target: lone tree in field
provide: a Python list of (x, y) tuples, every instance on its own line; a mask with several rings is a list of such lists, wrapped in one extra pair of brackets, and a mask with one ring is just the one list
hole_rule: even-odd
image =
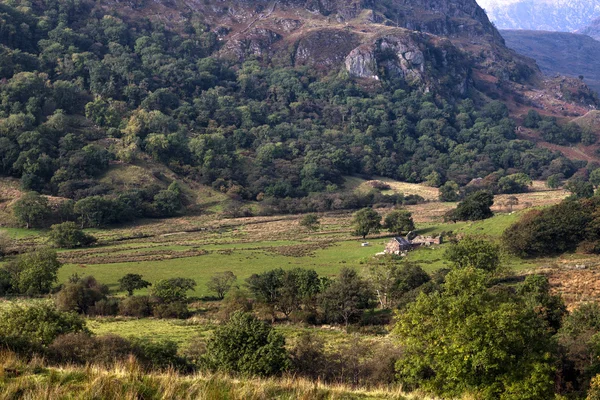
[(319, 217), (315, 214), (308, 214), (303, 217), (299, 223), (299, 225), (305, 228), (310, 231), (315, 231), (319, 229), (320, 223)]
[(96, 242), (96, 238), (83, 232), (74, 222), (65, 222), (61, 224), (52, 225), (49, 238), (56, 248), (68, 248), (68, 249), (88, 246)]
[(183, 302), (187, 301), (187, 292), (194, 289), (196, 287), (196, 283), (193, 279), (177, 277), (179, 278), (176, 278), (165, 279), (158, 282), (153, 286), (152, 294), (162, 303), (170, 303)]
[(510, 196), (506, 201), (506, 203), (505, 203), (509, 208), (510, 212), (514, 211), (513, 210), (513, 207), (519, 204), (519, 201), (517, 197), (515, 196)]
[(384, 224), (385, 227), (388, 231), (397, 235), (402, 235), (403, 233), (407, 233), (415, 229), (414, 222), (412, 218), (412, 214), (408, 211), (404, 210), (397, 210), (390, 213), (385, 217)]
[(277, 332), (269, 325), (255, 318), (251, 313), (235, 312), (227, 323), (218, 327), (207, 344), (206, 361), (211, 369), (228, 373), (237, 373), (248, 376), (256, 375), (261, 376), (268, 376), (279, 375), (287, 369), (290, 362), (285, 346), (285, 339), (283, 335)]
[(236, 275), (231, 271), (225, 271), (214, 275), (210, 278), (206, 285), (209, 290), (216, 293), (218, 298), (222, 300), (225, 296), (225, 295), (232, 287), (235, 283), (237, 279)]
[(483, 191), (478, 191), (466, 197), (463, 201), (459, 203), (456, 209), (451, 212), (448, 218), (452, 220), (467, 221), (473, 221), (486, 219), (492, 217), (493, 213), (490, 208), (494, 203), (494, 197), (491, 192), (482, 190)]
[(369, 233), (378, 233), (381, 228), (381, 215), (374, 210), (370, 208), (364, 208), (354, 213), (353, 224), (355, 228), (355, 235), (362, 236), (363, 240)]
[(13, 212), (15, 216), (21, 223), (25, 224), (27, 229), (34, 227), (40, 227), (51, 212), (47, 198), (42, 196), (36, 192), (28, 192), (13, 204)]
[(146, 281), (142, 279), (142, 275), (129, 273), (119, 279), (120, 289), (127, 292), (128, 296), (132, 296), (135, 290), (142, 289), (151, 286), (151, 283)]

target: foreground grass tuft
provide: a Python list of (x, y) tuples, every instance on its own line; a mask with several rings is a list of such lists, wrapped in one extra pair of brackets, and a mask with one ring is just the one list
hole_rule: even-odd
[(84, 368), (65, 367), (59, 368), (45, 366), (42, 360), (35, 359), (27, 363), (19, 359), (13, 353), (1, 353), (0, 358), (0, 400), (17, 399), (101, 399), (105, 400), (162, 399), (229, 399), (234, 400), (291, 399), (426, 399), (426, 397), (405, 394), (398, 387), (385, 387), (377, 389), (355, 388), (344, 385), (329, 385), (295, 378), (290, 376), (277, 379), (242, 379), (216, 374), (199, 374), (191, 376), (183, 376), (171, 371), (147, 374), (143, 373), (138, 364), (132, 359), (125, 363), (117, 364), (110, 368), (91, 366)]

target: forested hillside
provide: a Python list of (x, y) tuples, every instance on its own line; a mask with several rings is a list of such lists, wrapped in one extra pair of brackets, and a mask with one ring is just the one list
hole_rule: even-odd
[[(568, 178), (578, 168), (560, 155), (516, 138), (514, 124), (505, 105), (481, 95), (471, 82), (471, 67), (486, 64), (485, 58), (477, 61), (448, 44), (434, 44), (433, 35), (413, 36), (414, 48), (390, 47), (393, 40), (404, 40), (405, 29), (376, 42), (375, 56), (379, 75), (370, 81), (340, 67), (320, 68), (278, 60), (278, 52), (267, 58), (248, 54), (242, 60), (221, 55), (235, 40), (222, 40), (219, 27), (204, 24), (199, 13), (177, 23), (164, 24), (138, 15), (133, 19), (96, 2), (59, 0), (42, 2), (6, 1), (1, 5), (1, 32), (0, 174), (19, 177), (24, 190), (78, 200), (94, 196), (92, 201), (78, 208), (107, 213), (117, 210), (117, 214), (100, 218), (103, 222), (146, 216), (170, 216), (182, 208), (182, 192), (156, 170), (160, 184), (143, 184), (127, 192), (101, 178), (112, 163), (147, 165), (147, 161), (164, 164), (182, 178), (212, 186), (236, 199), (258, 200), (305, 196), (312, 192), (335, 191), (342, 185), (342, 176), (349, 174), (379, 175), (416, 183), (432, 178), (437, 186), (450, 179), (462, 185), (475, 178), (499, 171), (500, 175), (522, 171), (534, 178), (560, 174)], [(499, 48), (503, 58), (511, 52), (498, 43), (497, 31), (475, 10), (476, 20), (489, 35), (487, 47)], [(526, 71), (516, 58), (513, 66), (505, 64), (504, 76), (512, 69)], [(451, 71), (462, 71), (462, 84)], [(453, 36), (474, 35), (465, 29)], [(510, 79), (525, 79), (531, 72)]]

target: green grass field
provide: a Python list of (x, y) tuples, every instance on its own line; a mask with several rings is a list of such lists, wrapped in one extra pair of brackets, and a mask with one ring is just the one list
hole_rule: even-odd
[[(205, 284), (214, 273), (232, 270), (241, 284), (250, 275), (276, 268), (288, 269), (298, 267), (314, 269), (321, 275), (333, 276), (343, 267), (361, 268), (365, 261), (383, 251), (389, 238), (381, 236), (366, 238), (370, 245), (366, 247), (361, 246), (362, 240), (350, 237), (348, 233), (336, 233), (340, 227), (332, 224), (315, 234), (300, 235), (292, 240), (266, 240), (248, 241), (250, 234), (241, 230), (235, 234), (226, 234), (218, 238), (174, 235), (162, 241), (142, 240), (131, 243), (126, 242), (90, 249), (64, 251), (70, 261), (60, 269), (59, 281), (64, 283), (72, 274), (91, 275), (109, 286), (114, 293), (118, 290), (117, 280), (127, 273), (138, 273), (151, 282), (172, 277), (193, 278), (197, 283), (197, 288), (191, 295), (200, 297), (210, 295)], [(488, 220), (473, 222), (422, 224), (417, 227), (421, 234), (433, 235), (451, 231), (458, 234), (482, 236), (497, 241), (504, 229), (517, 220), (523, 212), (516, 212), (511, 214), (499, 214)], [(447, 244), (430, 248), (421, 248), (409, 253), (407, 259), (420, 265), (429, 272), (448, 266), (443, 257)], [(526, 261), (515, 258), (507, 258), (506, 262), (516, 269), (527, 269), (537, 266), (536, 262)], [(198, 251), (205, 254), (197, 256)]]

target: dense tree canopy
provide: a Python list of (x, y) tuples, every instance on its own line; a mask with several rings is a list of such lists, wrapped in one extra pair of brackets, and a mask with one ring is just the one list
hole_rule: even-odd
[[(209, 185), (233, 198), (268, 201), (273, 199), (296, 198), (339, 189), (345, 174), (379, 175), (411, 182), (426, 181), (435, 187), (452, 180), (460, 185), (499, 170), (521, 171), (533, 178), (562, 174), (568, 178), (576, 169), (570, 160), (515, 137), (515, 124), (508, 116), (508, 108), (498, 100), (477, 106), (473, 101), (452, 98), (443, 93), (424, 93), (403, 83), (384, 81), (380, 87), (363, 88), (346, 74), (294, 66), (280, 57), (268, 65), (252, 58), (237, 63), (215, 56), (221, 45), (214, 28), (192, 16), (182, 29), (173, 29), (156, 22), (106, 13), (101, 5), (87, 0), (75, 2), (60, 0), (33, 5), (23, 0), (18, 0), (2, 5), (3, 25), (0, 46), (5, 61), (0, 68), (0, 76), (5, 82), (0, 88), (0, 174), (19, 177), (25, 189), (80, 200), (90, 197), (94, 199), (75, 206), (83, 226), (99, 226), (142, 216), (175, 216), (183, 206), (173, 191), (144, 187), (124, 193), (100, 178), (114, 160), (131, 162), (147, 156), (186, 177)], [(570, 141), (578, 139), (577, 127), (557, 128), (555, 122), (532, 116), (530, 124), (548, 135)]]

